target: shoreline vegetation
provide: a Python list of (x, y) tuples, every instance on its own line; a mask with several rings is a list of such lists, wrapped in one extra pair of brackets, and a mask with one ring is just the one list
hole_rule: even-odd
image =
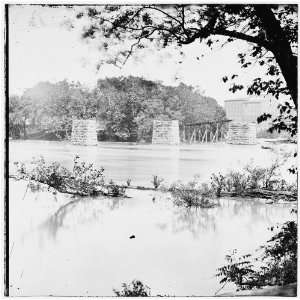
[(278, 170), (281, 165), (277, 160), (269, 168), (264, 168), (250, 165), (246, 165), (241, 171), (231, 171), (226, 174), (212, 174), (210, 182), (206, 183), (201, 183), (197, 177), (187, 183), (183, 183), (179, 181), (173, 183), (169, 186), (163, 185), (164, 179), (154, 175), (152, 177), (152, 187), (140, 186), (133, 186), (131, 178), (126, 179), (126, 184), (117, 184), (112, 180), (106, 181), (103, 168), (97, 169), (91, 164), (79, 161), (80, 156), (76, 155), (73, 162), (72, 172), (57, 162), (47, 163), (42, 156), (38, 159), (34, 159), (28, 164), (21, 162), (13, 162), (17, 173), (8, 175), (11, 179), (29, 181), (29, 186), (34, 189), (38, 189), (40, 184), (45, 184), (59, 192), (84, 197), (101, 195), (111, 197), (127, 197), (126, 190), (128, 189), (169, 192), (171, 195), (175, 204), (179, 206), (209, 208), (218, 205), (218, 198), (223, 197), (236, 197), (259, 198), (266, 199), (266, 203), (270, 204), (274, 202), (297, 201), (297, 187), (296, 182), (292, 184), (287, 183), (280, 175)]

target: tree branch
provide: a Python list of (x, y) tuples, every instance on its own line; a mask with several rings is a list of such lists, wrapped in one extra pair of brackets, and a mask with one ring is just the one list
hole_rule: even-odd
[(144, 6), (145, 8), (155, 10), (163, 14), (169, 18), (179, 23), (180, 24), (181, 24), (180, 20), (177, 19), (171, 15), (162, 10), (155, 6)]
[(212, 34), (222, 35), (238, 39), (246, 41), (252, 43), (257, 44), (264, 47), (269, 50), (271, 46), (271, 44), (265, 40), (260, 38), (257, 36), (251, 36), (241, 32), (233, 31), (228, 30), (220, 28), (216, 28), (216, 29), (212, 31)]

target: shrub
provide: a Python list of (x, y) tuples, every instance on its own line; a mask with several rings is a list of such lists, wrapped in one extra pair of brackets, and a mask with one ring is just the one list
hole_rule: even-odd
[(233, 251), (231, 255), (227, 255), (226, 258), (227, 264), (217, 270), (219, 272), (215, 275), (221, 278), (220, 283), (226, 284), (228, 282), (232, 282), (237, 286), (237, 290), (242, 290), (262, 287), (268, 285), (282, 285), (297, 282), (297, 224), (293, 221), (288, 221), (280, 228), (279, 232), (272, 237), (267, 243), (267, 244), (261, 247), (262, 255), (255, 258), (250, 254), (239, 257), (236, 256), (236, 250)]
[(90, 195), (99, 192), (99, 188), (103, 188), (104, 184), (104, 178), (103, 171), (104, 173), (104, 168), (97, 169), (93, 167), (93, 164), (87, 164), (84, 162), (79, 163), (79, 156), (75, 156), (74, 160), (73, 173), (71, 177), (71, 183), (70, 185), (76, 190), (81, 191)]
[(30, 164), (30, 168), (26, 168), (24, 163), (16, 162), (15, 164), (17, 167), (17, 177), (20, 179), (34, 180), (35, 181), (46, 184), (52, 187), (59, 189), (65, 188), (65, 184), (66, 178), (70, 177), (70, 172), (66, 168), (62, 167), (59, 163), (55, 162), (47, 164), (42, 156), (37, 159), (33, 159)]
[(124, 283), (122, 284), (122, 288), (120, 291), (115, 289), (113, 289), (113, 293), (114, 292), (116, 296), (121, 297), (146, 297), (151, 296), (149, 287), (138, 280), (134, 280), (129, 284)]
[(185, 184), (178, 182), (171, 185), (170, 190), (174, 200), (175, 204), (180, 206), (183, 205), (189, 207), (194, 206), (207, 207), (211, 207), (216, 205), (211, 200), (214, 196), (213, 190), (209, 189), (208, 185), (204, 183), (198, 186), (196, 181), (192, 181)]
[(238, 194), (242, 194), (247, 190), (259, 189), (262, 188), (270, 190), (279, 190), (292, 191), (294, 192), (297, 188), (295, 184), (290, 185), (283, 179), (279, 180), (279, 176), (278, 171), (280, 164), (276, 160), (270, 167), (264, 168), (256, 166), (249, 164), (241, 171), (231, 171), (224, 175), (220, 174), (212, 174), (210, 183), (212, 188), (219, 197), (222, 191), (224, 191)]
[(277, 178), (279, 174), (278, 175), (278, 170), (280, 166), (279, 162), (277, 160), (268, 168), (266, 168), (264, 178), (264, 182), (263, 187), (267, 189), (273, 189), (273, 185), (276, 184), (277, 180), (275, 179)]
[(246, 175), (238, 171), (230, 171), (228, 174), (224, 175), (220, 174), (220, 172), (217, 176), (216, 174), (212, 174), (211, 179), (211, 186), (212, 188), (215, 192), (218, 197), (222, 191), (241, 193), (247, 188), (247, 185), (248, 181)]
[(16, 169), (16, 177), (19, 179), (25, 179), (27, 172), (26, 168), (24, 163), (20, 162), (14, 162), (13, 164), (15, 165)]
[(74, 157), (74, 163), (72, 172), (67, 169), (57, 162), (46, 163), (43, 157), (32, 160), (27, 168), (24, 163), (16, 162), (17, 179), (31, 180), (45, 184), (62, 192), (70, 191), (71, 190), (79, 193), (83, 195), (92, 195), (102, 191), (104, 187), (104, 168), (97, 169), (93, 167), (93, 164), (87, 164), (84, 162), (79, 163), (79, 156)]
[(248, 175), (248, 187), (252, 189), (256, 189), (262, 187), (262, 184), (264, 177), (265, 179), (266, 171), (268, 169), (259, 167), (254, 167), (250, 165), (248, 165), (243, 169), (246, 171), (246, 175)]
[(248, 179), (246, 175), (240, 172), (236, 171), (230, 171), (228, 175), (228, 180), (231, 181), (232, 191), (239, 194), (243, 192), (247, 187)]
[(219, 175), (217, 175), (213, 173), (211, 177), (211, 186), (213, 190), (214, 190), (217, 197), (220, 197), (221, 193), (221, 191), (225, 190), (226, 183), (225, 180), (225, 176), (219, 173)]
[(119, 186), (114, 183), (112, 179), (107, 186), (106, 184), (107, 192), (108, 194), (114, 197), (124, 196), (125, 194), (126, 188), (124, 187)]

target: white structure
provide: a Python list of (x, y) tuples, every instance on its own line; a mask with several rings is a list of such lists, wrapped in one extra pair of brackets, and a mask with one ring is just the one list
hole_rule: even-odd
[(175, 145), (180, 143), (179, 134), (179, 125), (178, 120), (166, 121), (154, 120), (153, 123), (152, 144), (168, 144)]
[(97, 131), (96, 133), (97, 125), (96, 120), (92, 119), (88, 120), (78, 120), (74, 119), (72, 123), (72, 130), (71, 141), (73, 144), (82, 145), (97, 145)]
[(276, 107), (272, 101), (267, 99), (257, 98), (250, 99), (239, 99), (225, 100), (225, 105), (226, 117), (233, 121), (229, 123), (228, 137), (227, 139), (228, 143), (243, 144), (252, 144), (256, 143), (256, 139), (257, 133), (266, 130), (269, 126), (270, 121), (266, 121), (262, 123), (258, 124), (257, 122), (257, 118), (264, 113), (271, 113), (271, 115), (274, 115)]
[(249, 145), (257, 143), (256, 138), (256, 132), (257, 128), (255, 123), (249, 123), (231, 122), (230, 124), (229, 122), (228, 132), (226, 141), (230, 144), (245, 144)]

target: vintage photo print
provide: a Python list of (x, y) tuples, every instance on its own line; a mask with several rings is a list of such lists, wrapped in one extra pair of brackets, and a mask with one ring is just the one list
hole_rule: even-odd
[(298, 29), (298, 5), (289, 3), (193, 3), (156, 4), (145, 2), (116, 4), (112, 1), (105, 4), (70, 3), (62, 4), (41, 3), (29, 4), (8, 3), (3, 7), (5, 18), (5, 205), (5, 296), (79, 296), (83, 297), (190, 296), (297, 296), (297, 187)]

